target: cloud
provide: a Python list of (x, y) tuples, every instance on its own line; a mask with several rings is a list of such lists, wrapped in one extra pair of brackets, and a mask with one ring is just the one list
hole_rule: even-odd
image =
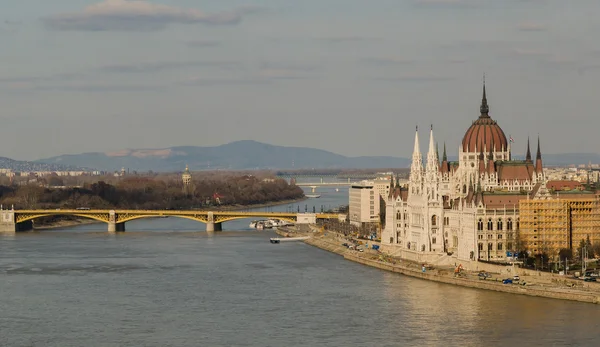
[(522, 23), (516, 27), (520, 31), (531, 32), (540, 31), (544, 31), (547, 29), (543, 25), (535, 23)]
[(550, 55), (546, 52), (534, 49), (526, 48), (525, 49), (521, 48), (516, 48), (512, 50), (512, 53), (519, 56), (534, 56), (540, 57), (547, 56)]
[(5, 20), (1, 22), (0, 23), (0, 33), (14, 33), (18, 32), (19, 28), (20, 27), (22, 23), (21, 21), (11, 20)]
[(259, 78), (270, 79), (303, 79), (315, 77), (314, 72), (318, 70), (318, 67), (313, 65), (293, 64), (278, 63), (272, 62), (262, 62), (259, 67)]
[(232, 61), (200, 61), (172, 62), (166, 61), (164, 62), (155, 62), (131, 64), (118, 64), (103, 66), (98, 68), (99, 71), (107, 73), (152, 73), (167, 70), (198, 67), (216, 67), (227, 70), (233, 70), (241, 67), (240, 63)]
[(414, 0), (414, 5), (424, 7), (459, 8), (467, 8), (476, 7), (481, 4), (476, 1), (478, 0)]
[(166, 87), (162, 86), (136, 85), (101, 84), (83, 84), (63, 85), (59, 85), (37, 86), (31, 89), (35, 91), (48, 91), (71, 92), (80, 92), (93, 93), (98, 92), (102, 93), (109, 92), (136, 92), (159, 91), (163, 91), (167, 89)]
[(44, 76), (27, 76), (5, 77), (0, 77), (0, 84), (26, 83), (50, 82), (61, 81), (65, 81), (74, 80), (83, 77), (84, 75), (80, 73), (62, 73), (58, 74)]
[(232, 25), (238, 24), (244, 15), (258, 11), (259, 7), (241, 7), (228, 11), (217, 13), (207, 13), (194, 9), (186, 9), (165, 5), (153, 4), (149, 2), (140, 0), (106, 0), (86, 7), (82, 12), (60, 14), (42, 18), (43, 23), (50, 29), (59, 30), (104, 31), (154, 31), (164, 29), (167, 25), (176, 23), (181, 24)]
[(586, 66), (581, 66), (577, 68), (577, 71), (579, 75), (586, 75), (586, 74), (595, 72), (600, 70), (600, 65), (584, 65)]
[(272, 83), (269, 80), (261, 78), (210, 78), (199, 77), (195, 78), (192, 78), (177, 82), (176, 85), (186, 87), (202, 86), (209, 87), (216, 86), (239, 85), (262, 85)]
[(326, 37), (316, 38), (316, 40), (322, 42), (332, 44), (336, 43), (357, 42), (367, 41), (378, 40), (377, 38), (368, 37), (350, 36), (341, 36), (339, 37)]
[(370, 58), (364, 58), (360, 60), (360, 62), (369, 65), (384, 66), (407, 65), (414, 64), (415, 62), (414, 60), (398, 57), (372, 57)]
[(213, 40), (209, 40), (199, 39), (197, 40), (187, 41), (186, 44), (187, 46), (192, 47), (198, 48), (205, 47), (215, 47), (220, 45), (221, 44), (219, 41)]
[(441, 82), (452, 81), (456, 79), (455, 77), (441, 76), (433, 76), (417, 75), (412, 76), (387, 77), (372, 78), (373, 80), (389, 82), (408, 83), (413, 83), (434, 82)]

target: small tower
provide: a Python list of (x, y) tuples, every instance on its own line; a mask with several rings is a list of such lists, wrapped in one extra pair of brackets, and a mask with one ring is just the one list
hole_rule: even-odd
[(191, 184), (192, 178), (188, 165), (187, 164), (184, 172), (182, 175), (183, 189), (184, 193), (188, 194), (190, 190), (189, 189)]

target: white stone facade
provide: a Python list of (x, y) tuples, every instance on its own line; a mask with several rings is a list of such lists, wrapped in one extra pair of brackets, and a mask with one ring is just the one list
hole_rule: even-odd
[[(484, 88), (481, 121), (483, 134), (495, 133), (496, 141), (509, 144), (496, 150), (495, 145), (484, 145), (488, 152), (464, 145), (468, 142), (469, 129), (458, 151), (458, 162), (447, 162), (445, 145), (443, 158), (440, 162), (432, 126), (429, 137), (429, 144), (424, 166), (420, 147), (418, 129), (416, 133), (409, 182), (403, 187), (398, 185), (391, 191), (386, 202), (386, 214), (385, 227), (382, 233), (382, 251), (411, 260), (434, 262), (443, 258), (462, 261), (477, 260), (506, 261), (506, 251), (513, 251), (516, 246), (516, 235), (519, 225), (518, 203), (519, 199), (538, 198), (544, 193), (545, 176), (543, 171), (539, 143), (536, 163), (532, 161), (528, 143), (526, 160), (512, 160), (510, 142), (506, 138), (495, 122), (489, 118)], [(474, 139), (473, 143), (481, 143), (482, 139)], [(488, 131), (487, 124), (494, 128)]]

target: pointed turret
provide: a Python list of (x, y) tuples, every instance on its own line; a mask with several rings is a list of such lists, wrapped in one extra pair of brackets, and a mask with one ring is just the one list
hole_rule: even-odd
[(495, 149), (494, 147), (494, 143), (492, 142), (488, 156), (488, 160), (487, 169), (488, 174), (491, 174), (495, 172), (495, 167), (493, 153)]
[(483, 93), (482, 100), (480, 108), (480, 113), (481, 113), (480, 117), (488, 117), (489, 119), (489, 108), (486, 95), (485, 79), (485, 75), (484, 77), (483, 84)]
[(529, 136), (527, 142), (527, 146), (526, 159), (524, 159), (528, 162), (532, 162), (530, 147), (530, 143)]
[(540, 138), (538, 134), (537, 154), (536, 155), (536, 166), (535, 164), (536, 173), (538, 173), (538, 174), (543, 172), (542, 162), (541, 149), (540, 142)]
[(443, 156), (442, 161), (447, 161), (447, 158), (446, 145), (444, 141), (443, 152)]
[(430, 136), (429, 147), (427, 157), (427, 165), (426, 170), (428, 174), (428, 179), (433, 179), (432, 175), (436, 174), (439, 170), (439, 161), (436, 147), (433, 132), (433, 127), (431, 124), (430, 132)]
[(447, 160), (446, 145), (444, 141), (443, 149), (443, 153), (441, 165), (440, 169), (441, 173), (448, 173), (449, 171), (449, 164)]
[(421, 190), (421, 184), (423, 177), (423, 162), (422, 155), (420, 151), (419, 139), (418, 132), (418, 125), (416, 128), (414, 147), (412, 158), (410, 177), (411, 184), (413, 184), (416, 192)]
[(485, 173), (485, 156), (482, 148), (480, 152), (479, 159), (479, 174), (481, 174)]

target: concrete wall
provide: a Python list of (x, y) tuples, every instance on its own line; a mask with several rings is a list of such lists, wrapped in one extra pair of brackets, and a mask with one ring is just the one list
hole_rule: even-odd
[(312, 213), (298, 213), (297, 216), (297, 224), (316, 224), (317, 221), (316, 214)]

